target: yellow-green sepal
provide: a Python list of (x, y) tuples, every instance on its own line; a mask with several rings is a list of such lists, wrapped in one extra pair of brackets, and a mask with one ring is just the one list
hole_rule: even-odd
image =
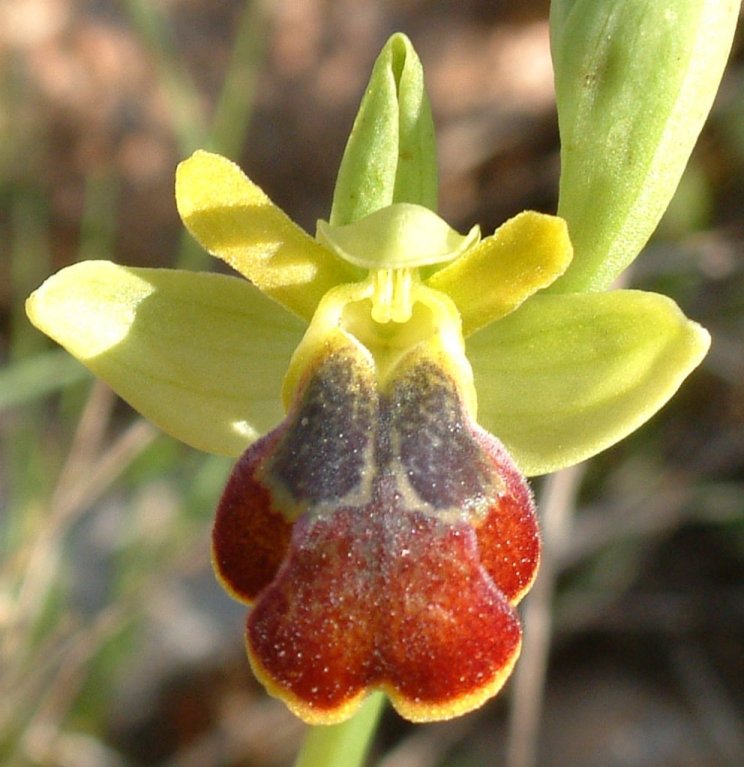
[(434, 129), (430, 106), (425, 89), (422, 65), (409, 39), (401, 33), (396, 33), (386, 43), (376, 61), (344, 152), (336, 182), (329, 221), (332, 226), (344, 226), (396, 202), (413, 203), (437, 210), (438, 182)]
[(239, 455), (248, 444), (281, 420), (283, 412), (279, 394), (286, 367), (304, 331), (304, 323), (278, 307), (243, 279), (222, 275), (161, 269), (130, 268), (103, 261), (87, 261), (66, 268), (51, 277), (27, 300), (27, 314), (35, 326), (63, 346), (137, 410), (170, 435), (198, 449), (218, 454)]
[(558, 214), (567, 220), (575, 253), (570, 269), (549, 290), (564, 292), (606, 290), (616, 276), (636, 257), (656, 227), (673, 194), (715, 96), (730, 49), (740, 7), (738, 0), (676, 0), (672, 3), (643, 0), (554, 0), (551, 4), (551, 37), (561, 144), (561, 172)]
[(550, 284), (565, 271), (571, 262), (572, 250), (565, 222), (560, 218), (526, 210), (501, 225), (493, 235), (485, 238), (459, 258), (446, 265), (426, 280), (425, 284), (448, 295), (455, 303), (460, 311), (463, 336), (468, 336), (479, 329), (511, 312), (534, 293)]
[(323, 295), (336, 284), (356, 280), (360, 275), (350, 264), (343, 262), (295, 224), (242, 171), (236, 164), (221, 156), (200, 150), (178, 165), (176, 176), (176, 199), (178, 210), (187, 229), (208, 252), (226, 262), (249, 280), (264, 293), (297, 315), (309, 321)]
[(627, 436), (661, 408), (704, 357), (711, 341), (708, 332), (687, 318), (670, 298), (641, 291), (620, 290), (597, 294), (537, 295), (510, 315), (470, 336), (466, 343), (478, 394), (478, 422), (501, 439), (525, 474), (538, 475), (561, 469), (590, 457)]

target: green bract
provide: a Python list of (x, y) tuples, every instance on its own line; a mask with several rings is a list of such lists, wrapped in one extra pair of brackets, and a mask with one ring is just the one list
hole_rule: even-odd
[[(667, 298), (634, 290), (584, 295), (567, 289), (602, 287), (639, 248), (653, 216), (638, 213), (639, 200), (652, 200), (656, 209), (671, 193), (672, 166), (660, 154), (672, 136), (688, 135), (678, 97), (668, 102), (649, 139), (632, 119), (626, 103), (641, 85), (639, 70), (631, 69), (630, 85), (611, 67), (613, 88), (595, 91), (606, 110), (593, 128), (591, 97), (571, 94), (570, 77), (578, 77), (592, 43), (602, 49), (593, 3), (578, 2), (554, 8), (554, 29), (565, 162), (561, 204), (579, 248), (575, 267), (565, 220), (533, 212), (523, 212), (480, 240), (477, 228), (459, 236), (434, 214), (436, 177), (431, 120), (420, 64), (407, 38), (395, 34), (380, 54), (344, 156), (328, 225), (321, 222), (317, 240), (300, 229), (230, 160), (200, 150), (178, 166), (176, 185), (177, 206), (187, 228), (208, 251), (231, 265), (242, 277), (122, 267), (106, 262), (86, 262), (61, 271), (41, 286), (27, 302), (30, 320), (115, 388), (131, 404), (173, 436), (201, 449), (235, 456), (282, 417), (282, 378), (289, 367), (288, 391), (307, 366), (300, 338), (312, 318), (312, 333), (350, 339), (369, 351), (383, 375), (405, 351), (432, 338), (447, 339), (461, 381), (473, 381), (479, 422), (505, 443), (524, 472), (537, 475), (580, 461), (624, 437), (659, 409), (706, 353), (710, 337)], [(636, 133), (641, 164), (618, 160), (608, 146), (611, 125), (619, 120)], [(698, 106), (712, 97), (713, 77), (697, 76)], [(630, 47), (659, 37), (655, 28), (630, 38)], [(607, 173), (586, 157), (592, 153), (609, 160)], [(613, 57), (621, 48), (617, 30), (610, 35)], [(685, 93), (689, 77), (684, 73), (676, 79)], [(586, 193), (578, 182), (582, 167), (587, 175)], [(687, 56), (683, 72), (699, 72)], [(564, 294), (540, 293), (554, 283)], [(618, 25), (622, 8), (605, 20)], [(323, 349), (323, 339), (313, 337), (312, 349)], [(597, 203), (596, 219), (583, 199)], [(644, 3), (655, 25), (654, 4)]]
[(739, 0), (676, 0), (667, 3), (650, 0), (553, 0), (551, 7), (551, 37), (561, 142), (561, 176), (558, 214), (567, 220), (575, 254), (571, 268), (550, 289), (563, 292), (605, 289), (638, 254), (657, 225), (674, 192), (713, 101), (731, 45), (740, 6)]

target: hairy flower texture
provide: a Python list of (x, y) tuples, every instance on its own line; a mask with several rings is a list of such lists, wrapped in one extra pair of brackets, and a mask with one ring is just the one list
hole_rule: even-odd
[(396, 331), (416, 334), (397, 350), (393, 360), (376, 360), (382, 345), (366, 346), (358, 340), (361, 321), (374, 333), (370, 300), (353, 300), (359, 291), (341, 287), (324, 298), (297, 356), (296, 381), (288, 416), (279, 427), (250, 447), (236, 465), (219, 507), (214, 533), (214, 562), (225, 587), (238, 598), (254, 604), (248, 620), (248, 650), (256, 675), (306, 721), (328, 722), (348, 717), (369, 688), (382, 687), (400, 713), (412, 720), (442, 719), (474, 708), (501, 688), (517, 657), (521, 634), (514, 606), (532, 583), (540, 554), (537, 524), (527, 483), (499, 441), (476, 425), (472, 412), (474, 393), (459, 331), (456, 308), (443, 296), (419, 287), (419, 298), (408, 326)]
[(370, 689), (383, 689), (401, 714), (415, 721), (443, 719), (471, 710), (499, 690), (518, 657), (521, 633), (515, 606), (533, 581), (540, 556), (536, 514), (525, 478), (579, 462), (620, 440), (657, 412), (705, 355), (709, 336), (664, 296), (626, 289), (587, 293), (543, 290), (555, 282), (570, 284), (574, 267), (588, 279), (605, 265), (595, 252), (573, 254), (563, 219), (525, 211), (482, 240), (477, 227), (461, 236), (436, 215), (431, 125), (419, 63), (406, 38), (396, 34), (382, 52), (344, 157), (329, 222), (319, 222), (315, 238), (300, 229), (230, 160), (200, 150), (177, 170), (176, 199), (184, 224), (200, 243), (244, 277), (125, 267), (103, 261), (76, 263), (48, 279), (28, 300), (27, 312), (34, 324), (80, 359), (145, 416), (185, 443), (209, 451), (239, 457), (218, 507), (212, 554), (219, 579), (235, 597), (252, 605), (246, 628), (251, 665), (267, 688), (307, 722), (332, 723), (350, 717)]

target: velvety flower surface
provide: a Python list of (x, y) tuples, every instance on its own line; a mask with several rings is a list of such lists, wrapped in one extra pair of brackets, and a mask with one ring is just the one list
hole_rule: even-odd
[[(343, 162), (331, 215), (313, 238), (294, 224), (232, 161), (200, 150), (178, 167), (175, 198), (186, 227), (207, 250), (233, 267), (242, 277), (125, 267), (103, 261), (78, 263), (49, 278), (28, 300), (27, 313), (36, 326), (68, 349), (147, 417), (180, 440), (207, 451), (239, 456), (218, 508), (213, 549), (215, 569), (228, 591), (252, 606), (246, 627), (249, 655), (257, 676), (307, 722), (337, 722), (350, 716), (370, 689), (383, 689), (403, 716), (419, 721), (447, 718), (475, 708), (500, 688), (518, 656), (521, 632), (514, 607), (533, 581), (540, 554), (534, 506), (524, 477), (553, 471), (593, 455), (633, 431), (663, 405), (707, 351), (709, 336), (664, 296), (629, 290), (583, 293), (541, 292), (572, 268), (572, 250), (563, 219), (531, 212), (520, 214), (483, 239), (477, 227), (460, 236), (433, 213), (432, 175), (425, 164), (405, 165), (431, 139), (416, 61), (405, 38), (395, 36), (380, 57)], [(375, 184), (357, 183), (371, 169)]]
[[(253, 604), (247, 627), (249, 654), (257, 676), (307, 722), (333, 722), (349, 717), (368, 690), (382, 687), (402, 714), (416, 721), (445, 718), (477, 707), (503, 684), (519, 653), (520, 630), (514, 606), (533, 580), (540, 553), (533, 504), (522, 473), (541, 473), (582, 459), (631, 431), (667, 399), (706, 350), (706, 335), (666, 298), (632, 290), (597, 294), (533, 295), (565, 270), (571, 253), (563, 221), (525, 212), (482, 241), (440, 233), (424, 248), (427, 259), (468, 242), (459, 254), (422, 280), (419, 267), (397, 266), (402, 256), (392, 247), (381, 267), (364, 271), (296, 227), (228, 160), (200, 151), (178, 169), (177, 198), (185, 223), (198, 239), (254, 283), (227, 276), (121, 267), (107, 262), (83, 262), (53, 276), (29, 299), (28, 316), (161, 427), (196, 447), (229, 454), (242, 453), (219, 507), (214, 536), (214, 562), (221, 580), (236, 597)], [(416, 210), (407, 225), (397, 213), (379, 224), (383, 241), (388, 227), (419, 226)], [(372, 307), (381, 307), (402, 312), (399, 321), (375, 321)], [(258, 289), (311, 323), (303, 335), (302, 323), (262, 297)], [(279, 396), (283, 376), (285, 416)]]
[[(469, 380), (461, 381), (464, 359), (446, 348), (453, 342), (418, 316), (426, 335), (399, 356), (380, 381), (380, 368), (370, 351), (340, 328), (311, 329), (301, 353), (306, 361), (284, 423), (250, 447), (237, 463), (220, 504), (214, 532), (214, 562), (223, 583), (238, 598), (255, 604), (248, 618), (248, 651), (257, 676), (307, 722), (328, 722), (346, 718), (370, 688), (383, 688), (401, 714), (415, 721), (446, 718), (476, 707), (502, 687), (518, 655), (522, 633), (513, 607), (532, 583), (540, 554), (537, 524), (528, 485), (499, 441), (476, 425), (467, 406)], [(418, 312), (435, 311), (443, 299), (438, 297)], [(318, 322), (325, 322), (328, 310), (322, 303)]]

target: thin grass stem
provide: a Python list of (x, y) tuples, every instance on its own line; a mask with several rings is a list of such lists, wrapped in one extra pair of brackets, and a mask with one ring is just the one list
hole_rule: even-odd
[(524, 639), (521, 657), (514, 674), (508, 732), (506, 767), (534, 767), (537, 762), (537, 749), (552, 628), (552, 605), (561, 556), (572, 521), (577, 494), (584, 474), (584, 465), (580, 464), (553, 474), (547, 479), (539, 507), (542, 511), (543, 550), (539, 574), (534, 586), (524, 603)]

